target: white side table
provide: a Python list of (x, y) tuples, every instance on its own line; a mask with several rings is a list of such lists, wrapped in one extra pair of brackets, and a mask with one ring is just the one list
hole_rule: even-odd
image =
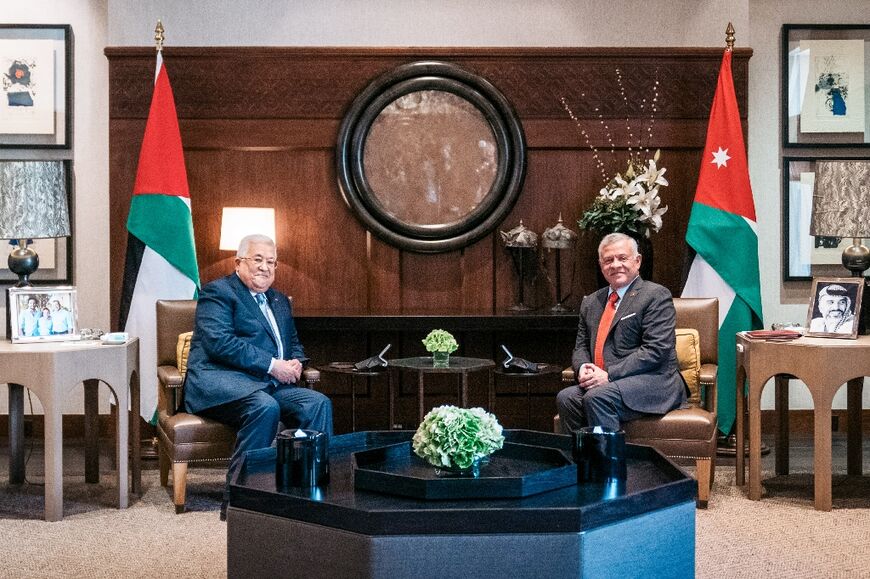
[[(119, 409), (116, 430), (116, 456), (119, 509), (128, 507), (128, 460), (129, 420), (127, 408), (131, 408), (133, 416), (139, 415), (139, 343), (136, 337), (121, 345), (106, 345), (99, 342), (83, 341), (16, 344), (0, 341), (0, 383), (7, 383), (9, 388), (10, 483), (23, 483), (24, 473), (23, 448), (23, 387), (27, 387), (40, 398), (45, 414), (45, 520), (58, 522), (63, 516), (62, 414), (65, 398), (79, 384), (84, 382), (86, 442), (96, 443), (97, 388), (99, 380), (108, 385), (114, 396)], [(141, 477), (139, 454), (139, 420), (132, 425), (133, 443), (133, 491), (139, 492)], [(86, 456), (86, 481), (94, 480), (94, 463)], [(92, 459), (95, 444), (86, 444), (86, 451)]]

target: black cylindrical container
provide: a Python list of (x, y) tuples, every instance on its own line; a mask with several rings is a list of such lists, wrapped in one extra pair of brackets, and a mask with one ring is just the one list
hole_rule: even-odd
[(326, 481), (328, 477), (328, 436), (324, 433), (311, 430), (293, 429), (288, 429), (279, 433), (277, 437), (276, 486), (279, 490), (285, 490), (291, 487), (313, 487)]
[(598, 482), (625, 481), (627, 477), (627, 470), (625, 456), (625, 435), (623, 430), (616, 430), (600, 427), (584, 427), (575, 433), (575, 438), (573, 452), (574, 459), (577, 466), (578, 482)]

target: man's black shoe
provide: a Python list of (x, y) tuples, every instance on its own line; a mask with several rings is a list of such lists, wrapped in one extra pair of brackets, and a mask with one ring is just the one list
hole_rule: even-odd
[(227, 512), (228, 502), (224, 500), (221, 504), (220, 509), (220, 521), (226, 521), (227, 516)]

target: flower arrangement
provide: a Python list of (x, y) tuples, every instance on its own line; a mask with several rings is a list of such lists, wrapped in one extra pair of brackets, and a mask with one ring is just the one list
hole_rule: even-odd
[(434, 466), (464, 470), (472, 467), (476, 461), (503, 447), (504, 439), (501, 426), (494, 415), (480, 408), (465, 409), (450, 405), (443, 405), (432, 410), (426, 415), (414, 435), (412, 441), (412, 448), (416, 454)]
[[(609, 178), (603, 161), (586, 128), (587, 124), (575, 115), (564, 96), (560, 100), (562, 106), (577, 126), (586, 144), (592, 151), (594, 161), (606, 185), (578, 220), (579, 227), (603, 234), (621, 232), (637, 237), (649, 238), (653, 232), (658, 232), (662, 225), (662, 216), (667, 210), (667, 206), (661, 206), (660, 188), (669, 185), (664, 176), (666, 169), (657, 167), (660, 151), (656, 150), (652, 159), (642, 160), (642, 155), (650, 153), (647, 146), (653, 139), (653, 127), (658, 107), (659, 85), (658, 68), (650, 78), (644, 90), (632, 92), (626, 90), (623, 80), (623, 72), (618, 66), (615, 70), (615, 79), (625, 110), (634, 115), (639, 113), (642, 125), (633, 127), (627, 115), (625, 119), (625, 132), (628, 136), (627, 148), (628, 162), (626, 170)], [(616, 158), (616, 147), (608, 122), (605, 118), (603, 104), (592, 109), (606, 135), (610, 148), (610, 159)], [(629, 102), (629, 95), (636, 95), (639, 100), (633, 104)], [(587, 94), (581, 93), (582, 98), (587, 99)]]
[(647, 160), (646, 165), (639, 163), (637, 159), (631, 159), (625, 172), (616, 174), (601, 191), (578, 221), (578, 226), (582, 229), (589, 229), (605, 234), (615, 232), (620, 232), (649, 238), (653, 232), (658, 232), (662, 225), (662, 215), (667, 212), (668, 206), (661, 206), (660, 187), (669, 186), (664, 176), (666, 169), (657, 167), (660, 151), (657, 150), (652, 159)]
[(446, 331), (441, 329), (434, 329), (421, 341), (428, 352), (442, 352), (451, 353), (457, 350), (459, 346), (453, 335)]

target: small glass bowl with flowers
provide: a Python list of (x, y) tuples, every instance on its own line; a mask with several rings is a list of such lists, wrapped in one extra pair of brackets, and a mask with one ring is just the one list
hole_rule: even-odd
[(458, 344), (452, 334), (442, 329), (433, 329), (422, 341), (427, 351), (433, 354), (433, 367), (438, 368), (445, 368), (449, 367), (449, 355), (458, 349)]

